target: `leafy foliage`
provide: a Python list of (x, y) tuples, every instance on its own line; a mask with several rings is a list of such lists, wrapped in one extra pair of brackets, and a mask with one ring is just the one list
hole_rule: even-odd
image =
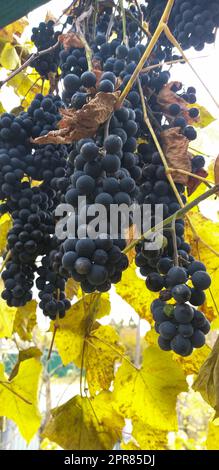
[(124, 426), (124, 419), (120, 413), (115, 410), (111, 392), (102, 392), (92, 399), (86, 397), (76, 396), (63, 405), (52, 410), (52, 418), (47, 424), (43, 432), (43, 437), (46, 437), (55, 442), (65, 449), (92, 450), (96, 449), (101, 450), (112, 449), (117, 440), (121, 439), (122, 434), (122, 430)]
[(41, 364), (37, 359), (33, 358), (25, 361), (20, 364), (17, 375), (10, 381), (8, 381), (4, 373), (3, 364), (0, 365), (0, 415), (5, 416), (15, 421), (23, 437), (29, 442), (40, 426), (41, 419), (37, 404), (37, 398), (39, 379), (42, 368)]

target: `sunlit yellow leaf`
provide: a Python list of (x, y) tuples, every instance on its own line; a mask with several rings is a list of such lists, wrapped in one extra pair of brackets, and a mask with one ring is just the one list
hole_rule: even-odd
[(211, 353), (206, 360), (202, 366), (196, 379), (193, 385), (194, 390), (200, 392), (205, 401), (211, 405), (215, 410), (215, 418), (219, 416), (219, 338), (218, 338), (213, 348)]
[[(139, 445), (141, 450), (163, 450), (167, 449), (167, 431), (153, 428), (149, 426), (145, 426), (145, 422), (137, 417), (133, 419), (132, 423), (133, 427), (132, 435)], [(167, 398), (163, 397), (163, 401)]]
[(194, 104), (196, 105), (190, 105), (188, 106), (192, 108), (194, 107), (199, 109), (200, 114), (200, 118), (197, 123), (195, 122), (193, 122), (193, 126), (195, 127), (202, 128), (206, 127), (210, 124), (216, 120), (211, 114), (205, 107), (200, 105), (197, 103)]
[(66, 283), (65, 288), (65, 294), (68, 299), (71, 300), (75, 297), (73, 296), (77, 296), (80, 284), (73, 279), (74, 278), (69, 278)]
[(10, 217), (8, 214), (4, 214), (0, 219), (0, 257), (4, 252), (6, 247), (7, 239), (7, 234), (12, 225), (12, 222)]
[(150, 306), (153, 300), (157, 298), (157, 294), (150, 291), (145, 287), (145, 282), (143, 279), (139, 278), (136, 272), (136, 268), (133, 263), (123, 274), (122, 279), (116, 286), (116, 290), (119, 295), (127, 302), (132, 306), (142, 319), (145, 319), (151, 323), (152, 323), (152, 316), (150, 310)]
[[(6, 302), (2, 299), (0, 294), (0, 338), (5, 338), (3, 337), (10, 338), (11, 336), (13, 331), (13, 327), (14, 321), (16, 314), (16, 308), (8, 307)], [(1, 291), (3, 290), (3, 286), (1, 284)]]
[(12, 381), (8, 381), (4, 373), (4, 369), (2, 364), (0, 364), (0, 415), (5, 416), (9, 419), (12, 419), (17, 425), (23, 437), (29, 442), (40, 426), (41, 419), (37, 404), (37, 398), (39, 379), (42, 367), (40, 363), (37, 359), (33, 358), (25, 361), (20, 364), (19, 371), (18, 373)]
[[(207, 299), (206, 309), (212, 307), (213, 311), (213, 316), (211, 311), (209, 310), (205, 312), (211, 314), (211, 319), (216, 318), (218, 314), (217, 309), (219, 294), (219, 256), (214, 255), (201, 241), (198, 244), (198, 249), (197, 244), (194, 240), (194, 236), (190, 228), (187, 223), (186, 230), (186, 239), (190, 244), (192, 248), (192, 252), (195, 257), (200, 260), (204, 263), (209, 274), (211, 276), (212, 282), (210, 290), (205, 291)], [(210, 220), (206, 218), (199, 212), (196, 212), (189, 214), (195, 228), (203, 241), (212, 247), (215, 251), (219, 253), (219, 223), (215, 223)]]
[(28, 302), (25, 306), (17, 308), (16, 314), (15, 318), (13, 331), (19, 334), (20, 338), (25, 341), (30, 340), (32, 336), (31, 333), (33, 329), (36, 324), (36, 313), (37, 303), (35, 300), (31, 300), (33, 301)]
[(109, 314), (110, 308), (110, 304), (107, 295), (92, 294), (86, 296), (75, 303), (67, 313), (64, 319), (60, 320), (58, 329), (55, 338), (55, 342), (62, 360), (65, 365), (72, 361), (79, 367), (83, 366), (86, 370), (88, 386), (91, 394), (103, 389), (108, 389), (114, 377), (114, 365), (116, 360), (120, 359), (123, 349), (119, 342), (119, 337), (114, 328), (110, 326), (103, 326), (95, 319)]
[(209, 355), (211, 351), (210, 347), (206, 345), (199, 349), (194, 349), (193, 353), (189, 356), (185, 357), (180, 356), (173, 353), (173, 358), (177, 363), (181, 365), (181, 367), (185, 373), (185, 375), (198, 374), (200, 368)]
[(119, 342), (119, 337), (115, 329), (111, 326), (103, 326), (101, 325), (92, 331), (87, 341), (85, 351), (85, 360), (84, 365), (90, 393), (93, 394), (101, 389), (106, 390), (110, 387), (111, 382), (114, 378), (114, 365), (116, 360), (121, 359), (121, 354), (124, 354), (124, 349)]
[(219, 426), (214, 425), (213, 423), (209, 423), (207, 439), (206, 442), (207, 450), (219, 450)]
[(102, 392), (92, 399), (86, 397), (76, 396), (61, 406), (52, 410), (52, 416), (50, 420), (47, 424), (43, 432), (43, 437), (48, 438), (62, 447), (67, 450), (111, 450), (116, 442), (121, 438), (124, 425), (124, 419), (120, 413), (114, 409), (111, 392)]
[(19, 36), (19, 38), (22, 34), (24, 30), (29, 23), (28, 22), (27, 17), (24, 17), (12, 23), (0, 30), (0, 38), (6, 41), (11, 42), (12, 42), (14, 35)]
[(10, 375), (9, 380), (11, 381), (18, 373), (20, 365), (23, 361), (34, 358), (38, 359), (41, 357), (42, 353), (38, 348), (34, 347), (30, 347), (30, 348), (22, 350), (19, 351), (18, 359)]
[(0, 62), (3, 67), (9, 70), (13, 70), (17, 68), (20, 64), (20, 60), (16, 50), (14, 46), (9, 43), (6, 43), (1, 53), (0, 58)]
[(141, 419), (145, 426), (165, 431), (176, 429), (177, 424), (176, 411), (176, 400), (179, 393), (187, 389), (186, 379), (179, 365), (173, 361), (171, 353), (162, 352), (157, 346), (150, 346), (144, 352), (144, 358), (141, 370), (136, 370), (125, 361), (119, 369), (114, 382), (114, 398), (118, 408), (127, 418), (131, 418), (136, 420)]

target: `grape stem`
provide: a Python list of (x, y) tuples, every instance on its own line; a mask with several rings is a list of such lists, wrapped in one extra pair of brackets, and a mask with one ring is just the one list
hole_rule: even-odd
[(186, 175), (191, 176), (191, 177), (199, 180), (206, 184), (209, 188), (211, 187), (210, 184), (213, 184), (214, 186), (214, 182), (210, 180), (206, 180), (205, 178), (198, 175), (194, 173), (192, 173), (182, 169), (178, 169), (170, 168), (169, 166), (169, 171), (172, 172), (180, 173)]
[(142, 240), (147, 237), (151, 235), (152, 232), (155, 232), (172, 223), (172, 221), (175, 217), (176, 220), (182, 218), (188, 212), (202, 202), (213, 195), (214, 194), (219, 190), (219, 184), (217, 184), (194, 200), (187, 204), (176, 212), (167, 218), (166, 219), (144, 233), (137, 240), (133, 240), (123, 251), (125, 254), (131, 250), (133, 248)]
[(3, 261), (3, 262), (0, 268), (0, 272), (1, 274), (6, 264), (9, 260), (11, 255), (11, 253), (12, 252), (8, 251), (4, 260)]
[(128, 46), (127, 45), (127, 41), (126, 26), (126, 14), (124, 6), (124, 4), (123, 0), (119, 0), (119, 3), (122, 15), (123, 34), (123, 41), (124, 45)]
[[(143, 91), (139, 78), (137, 80), (143, 111), (144, 119), (153, 139), (159, 153), (166, 173), (167, 178), (179, 204), (180, 204), (181, 208), (185, 207), (171, 174), (167, 161), (162, 148), (158, 140), (155, 132), (148, 117)], [(212, 248), (203, 241), (199, 236), (191, 220), (187, 214), (186, 217), (193, 233), (194, 237), (194, 238), (197, 242), (200, 241), (211, 251), (218, 256), (219, 256), (219, 254)]]
[(178, 255), (177, 243), (176, 232), (175, 225), (176, 221), (176, 217), (173, 217), (173, 219), (171, 225), (171, 229), (173, 245), (173, 252), (174, 266), (179, 266)]
[(124, 100), (131, 89), (133, 85), (144, 65), (146, 60), (147, 60), (155, 46), (158, 40), (164, 29), (165, 24), (168, 20), (174, 3), (174, 0), (168, 0), (167, 4), (161, 18), (159, 23), (146, 49), (136, 68), (122, 93), (119, 98), (119, 103), (121, 104)]
[(0, 88), (13, 78), (23, 70), (29, 66), (34, 60), (48, 53), (50, 53), (56, 49), (60, 44), (60, 43), (58, 40), (54, 45), (44, 50), (34, 53), (19, 67), (14, 71), (6, 78), (4, 80), (0, 81)]
[(165, 23), (163, 26), (163, 29), (166, 36), (173, 45), (175, 47), (178, 49), (185, 61), (189, 66), (198, 79), (205, 89), (217, 107), (218, 108), (219, 108), (219, 104), (213, 95), (195, 69), (191, 64), (189, 60), (185, 54), (183, 50), (178, 42), (171, 32), (169, 28)]
[[(184, 63), (185, 61), (185, 59), (183, 58), (178, 58), (180, 59), (171, 60), (173, 61), (160, 62), (157, 64), (151, 65), (146, 67), (141, 70), (140, 74), (145, 73), (151, 70), (162, 67), (165, 65), (173, 65), (179, 63)], [(206, 55), (202, 55), (204, 56), (193, 57), (189, 59), (190, 61), (193, 60), (201, 59), (209, 57)]]

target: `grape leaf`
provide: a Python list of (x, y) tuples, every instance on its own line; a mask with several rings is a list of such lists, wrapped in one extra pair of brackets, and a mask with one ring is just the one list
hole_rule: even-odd
[[(219, 155), (218, 155), (214, 163), (214, 176), (215, 184), (219, 184)], [(219, 193), (218, 194), (219, 196)]]
[(120, 413), (115, 410), (112, 398), (112, 392), (102, 392), (93, 398), (82, 397), (78, 395), (73, 398), (61, 406), (52, 410), (52, 415), (43, 432), (42, 438), (48, 438), (67, 450), (75, 449), (76, 450), (108, 450), (112, 449), (115, 443), (121, 438), (124, 425), (124, 419)]
[(6, 248), (7, 240), (7, 234), (12, 224), (10, 216), (8, 214), (4, 214), (0, 219), (0, 234), (1, 232), (0, 241), (0, 256), (3, 254)]
[(19, 334), (20, 338), (25, 341), (30, 341), (32, 337), (31, 333), (33, 329), (36, 324), (36, 315), (37, 303), (34, 299), (22, 307), (18, 307), (17, 309), (15, 318), (13, 331)]
[(41, 144), (51, 143), (60, 144), (67, 144), (82, 138), (91, 137), (95, 134), (100, 125), (104, 123), (112, 113), (116, 106), (120, 92), (108, 93), (100, 92), (79, 110), (75, 111), (73, 108), (65, 109), (60, 109), (60, 111), (62, 118), (59, 123), (59, 129), (54, 131), (50, 131), (47, 135), (32, 139), (32, 143)]
[(139, 445), (141, 450), (167, 450), (167, 431), (150, 427), (149, 425), (145, 426), (145, 422), (138, 418), (133, 418), (132, 423), (133, 426), (132, 435)]
[(219, 450), (219, 426), (217, 426), (214, 424), (210, 422), (208, 428), (207, 440), (206, 441), (207, 450)]
[(163, 352), (157, 346), (150, 346), (144, 352), (144, 358), (141, 370), (136, 370), (124, 361), (117, 373), (114, 383), (114, 398), (118, 408), (123, 413), (126, 418), (141, 419), (145, 426), (165, 431), (176, 429), (177, 425), (176, 409), (176, 400), (179, 393), (187, 390), (187, 386), (185, 377), (179, 365), (174, 362), (170, 353)]
[(216, 341), (211, 353), (206, 360), (202, 366), (196, 379), (193, 385), (193, 390), (200, 392), (205, 401), (211, 405), (215, 410), (215, 418), (219, 417), (219, 337)]
[(0, 415), (5, 416), (9, 419), (12, 419), (17, 425), (22, 435), (27, 442), (29, 442), (40, 426), (41, 419), (37, 404), (37, 396), (39, 380), (42, 367), (40, 363), (37, 359), (33, 358), (25, 361), (20, 364), (19, 371), (13, 380), (8, 381), (4, 373), (4, 368), (2, 364), (0, 364)]
[[(8, 307), (6, 302), (0, 297), (0, 338), (8, 338), (12, 337), (14, 320), (16, 315), (16, 311), (17, 309), (13, 307)], [(0, 290), (2, 291), (2, 285)]]
[(77, 296), (79, 288), (79, 283), (74, 280), (73, 278), (69, 278), (66, 283), (65, 288), (65, 294), (68, 299), (72, 300), (75, 297), (73, 296)]
[[(211, 315), (208, 319), (212, 320), (218, 316), (217, 301), (219, 297), (219, 257), (214, 255), (201, 241), (198, 244), (198, 248), (189, 224), (186, 224), (186, 239), (191, 245), (193, 255), (204, 263), (209, 274), (211, 276), (212, 282), (209, 290), (205, 291), (206, 295), (206, 306), (202, 307), (200, 308), (206, 313)], [(213, 222), (205, 217), (199, 212), (191, 212), (190, 217), (191, 220), (198, 233), (201, 237), (201, 239), (219, 253), (219, 223)], [(204, 310), (208, 306), (208, 310)]]
[(123, 348), (119, 343), (119, 337), (113, 327), (100, 325), (96, 318), (109, 314), (110, 308), (110, 304), (107, 296), (100, 296), (97, 294), (87, 295), (75, 303), (67, 313), (64, 319), (60, 320), (58, 329), (56, 333), (55, 342), (63, 363), (65, 365), (72, 361), (79, 367), (83, 366), (86, 370), (88, 386), (91, 394), (102, 389), (108, 389), (114, 377), (114, 363), (120, 357), (123, 352)]
[(20, 37), (22, 34), (24, 30), (28, 25), (28, 21), (26, 17), (24, 17), (8, 25), (2, 29), (0, 31), (0, 38), (6, 42), (12, 42), (15, 35)]
[(155, 298), (157, 298), (156, 294), (150, 291), (145, 288), (145, 282), (143, 279), (139, 278), (136, 272), (136, 267), (134, 263), (123, 273), (122, 280), (116, 286), (116, 291), (127, 303), (131, 305), (142, 319), (146, 319), (150, 323), (152, 323), (152, 315), (150, 311), (150, 305)]
[(38, 359), (41, 357), (42, 353), (38, 348), (34, 347), (30, 347), (30, 348), (22, 350), (19, 351), (18, 359), (10, 375), (9, 380), (11, 381), (17, 374), (19, 370), (20, 365), (23, 361), (34, 358)]
[(195, 105), (187, 105), (192, 108), (194, 107), (199, 109), (200, 115), (199, 119), (197, 122), (193, 121), (193, 126), (201, 128), (207, 127), (210, 124), (216, 120), (205, 107), (200, 105), (197, 103), (193, 104)]
[(13, 70), (17, 68), (20, 64), (20, 60), (16, 50), (14, 46), (9, 43), (6, 43), (1, 53), (0, 58), (0, 62), (3, 67), (9, 70)]

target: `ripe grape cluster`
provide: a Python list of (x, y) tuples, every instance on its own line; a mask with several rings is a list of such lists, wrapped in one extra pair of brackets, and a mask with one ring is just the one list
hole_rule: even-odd
[[(175, 0), (169, 20), (169, 25), (172, 32), (184, 50), (193, 47), (198, 51), (202, 50), (206, 44), (210, 44), (214, 43), (215, 37), (215, 31), (219, 24), (219, 6), (218, 2), (211, 0), (206, 4), (206, 0)], [(156, 28), (167, 3), (167, 0), (152, 0), (148, 1), (147, 16), (149, 23), (150, 30), (153, 34)], [(167, 49), (172, 47), (165, 37), (164, 35), (161, 40), (163, 46), (167, 46)]]
[[(111, 217), (113, 204), (130, 206), (134, 203), (152, 205), (151, 226), (155, 225), (155, 204), (162, 204), (164, 219), (173, 214), (180, 208), (179, 197), (185, 203), (185, 186), (177, 182), (178, 199), (169, 184), (162, 161), (145, 122), (142, 104), (141, 88), (146, 100), (147, 110), (153, 122), (157, 138), (161, 142), (161, 132), (175, 127), (189, 141), (196, 139), (196, 132), (192, 124), (200, 114), (196, 106), (196, 91), (192, 86), (186, 89), (178, 82), (173, 82), (171, 88), (176, 97), (165, 112), (160, 103), (159, 95), (170, 80), (170, 73), (161, 66), (141, 72), (120, 108), (115, 110), (104, 125), (100, 126), (93, 138), (85, 138), (68, 145), (36, 145), (31, 140), (55, 130), (61, 117), (59, 111), (64, 105), (78, 111), (99, 92), (110, 93), (124, 90), (147, 46), (142, 43), (141, 19), (150, 20), (150, 30), (154, 30), (167, 2), (155, 0), (139, 7), (132, 4), (126, 12), (127, 42), (123, 43), (123, 23), (120, 15), (108, 6), (98, 12), (95, 32), (93, 22), (87, 20), (86, 39), (91, 49), (93, 70), (89, 69), (85, 48), (71, 47), (67, 49), (61, 46), (35, 60), (34, 66), (43, 78), (48, 78), (50, 72), (56, 73), (59, 65), (61, 70), (62, 96), (37, 94), (27, 111), (16, 116), (11, 113), (3, 113), (0, 119), (0, 201), (0, 213), (10, 212), (13, 226), (8, 234), (7, 243), (8, 256), (2, 276), (5, 288), (2, 295), (9, 306), (23, 306), (31, 299), (35, 277), (40, 300), (39, 305), (45, 315), (54, 320), (58, 316), (62, 318), (71, 305), (65, 296), (65, 283), (71, 277), (80, 284), (84, 292), (105, 292), (121, 280), (122, 273), (128, 266), (128, 258), (123, 252), (126, 246), (126, 235), (134, 218), (123, 211)], [(151, 239), (139, 242), (136, 246), (136, 264), (145, 279), (146, 287), (160, 296), (151, 306), (160, 347), (185, 356), (191, 354), (194, 347), (201, 347), (210, 325), (202, 313), (195, 309), (205, 302), (205, 291), (210, 285), (210, 279), (203, 264), (193, 258), (190, 247), (184, 237), (184, 219), (176, 219), (173, 235), (172, 225), (164, 228), (161, 247), (150, 249)], [(208, 42), (217, 23), (217, 9), (211, 0), (208, 19), (203, 1), (183, 2), (175, 1), (175, 12), (170, 16), (170, 27), (185, 49), (188, 43), (200, 49), (200, 44)], [(53, 22), (49, 21), (32, 30), (32, 39), (39, 51), (54, 45), (60, 33), (55, 31)], [(58, 240), (55, 230), (57, 219), (54, 212), (60, 202), (70, 204), (74, 210), (65, 227), (70, 233), (64, 241)], [(151, 56), (144, 64), (144, 68), (159, 64), (172, 57), (172, 46), (162, 37), (161, 42), (157, 44)], [(89, 236), (88, 223), (93, 223), (93, 229), (100, 229), (101, 220), (95, 225), (97, 203), (106, 209), (105, 224), (100, 234)], [(194, 173), (203, 168), (205, 161), (203, 156), (199, 155), (192, 159), (192, 169)], [(209, 22), (198, 43), (197, 14), (202, 25), (204, 20)], [(32, 178), (40, 183), (36, 187), (31, 184)], [(189, 21), (193, 26), (192, 35), (187, 26)], [(87, 199), (78, 206), (81, 196)], [(176, 15), (181, 17), (174, 23)], [(118, 222), (119, 236), (116, 234)]]
[[(183, 297), (181, 297), (182, 301), (172, 305), (158, 299), (154, 301), (151, 306), (151, 310), (155, 324), (155, 329), (159, 334), (158, 343), (161, 349), (165, 351), (173, 350), (176, 353), (182, 356), (187, 356), (191, 354), (194, 348), (201, 348), (205, 343), (205, 336), (210, 330), (210, 324), (203, 313), (201, 311), (197, 310), (187, 303), (183, 301)], [(176, 291), (178, 286), (175, 286)]]
[[(39, 52), (47, 49), (53, 46), (57, 43), (60, 32), (54, 30), (55, 23), (51, 19), (47, 23), (41, 22), (38, 27), (34, 27), (32, 30), (32, 34), (31, 39)], [(44, 78), (48, 79), (48, 75), (50, 72), (57, 73), (59, 62), (59, 51), (60, 47), (59, 46), (51, 51), (35, 59), (32, 64), (35, 68), (38, 73)]]

